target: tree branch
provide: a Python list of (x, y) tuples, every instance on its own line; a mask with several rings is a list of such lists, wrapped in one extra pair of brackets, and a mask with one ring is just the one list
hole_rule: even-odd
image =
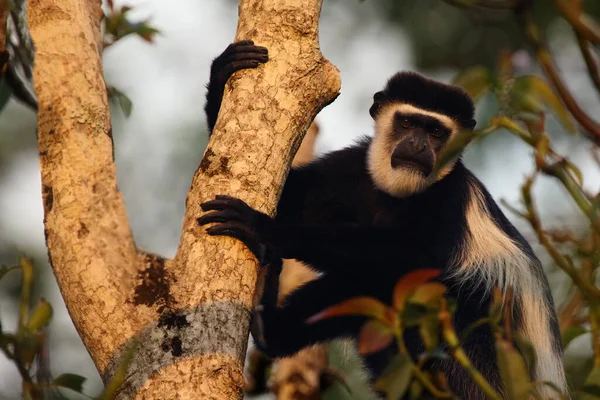
[(36, 46), (35, 87), (39, 101), (38, 144), (40, 153), (46, 239), (51, 263), (63, 296), (76, 327), (105, 382), (118, 371), (119, 361), (133, 343), (138, 344), (128, 375), (116, 398), (172, 399), (177, 398), (242, 398), (242, 370), (256, 279), (256, 261), (240, 242), (227, 238), (210, 238), (195, 220), (201, 214), (200, 203), (220, 194), (236, 195), (258, 209), (273, 213), (292, 158), (315, 114), (338, 95), (340, 84), (339, 71), (321, 55), (318, 45), (318, 24), (321, 0), (241, 0), (237, 39), (250, 39), (269, 48), (271, 60), (261, 68), (236, 73), (227, 86), (219, 119), (204, 157), (194, 177), (188, 198), (180, 245), (175, 260), (136, 251), (121, 195), (117, 188), (108, 102), (101, 69), (100, 0), (38, 0), (29, 11), (29, 23)]
[(540, 31), (538, 27), (531, 18), (530, 1), (521, 1), (522, 5), (518, 7), (515, 11), (518, 17), (526, 39), (531, 45), (539, 63), (545, 74), (572, 115), (581, 125), (587, 133), (591, 140), (598, 145), (600, 145), (600, 125), (586, 114), (580, 107), (564, 83), (554, 63), (550, 52), (547, 47), (543, 42)]
[(8, 12), (7, 4), (6, 0), (0, 0), (0, 80), (4, 76), (5, 70), (8, 60), (8, 53), (6, 49), (6, 28)]
[(157, 345), (141, 339), (142, 348), (134, 358), (130, 376), (118, 398), (128, 398), (135, 395), (147, 399), (169, 399), (178, 397), (233, 399), (242, 397), (243, 380), (242, 371), (248, 336), (249, 320), (257, 278), (256, 260), (240, 242), (227, 237), (209, 237), (196, 221), (201, 214), (200, 203), (220, 194), (234, 195), (259, 210), (273, 214), (293, 156), (311, 122), (319, 110), (336, 98), (340, 85), (339, 72), (321, 55), (318, 44), (318, 24), (321, 0), (241, 0), (239, 7), (239, 18), (236, 40), (250, 39), (269, 50), (269, 62), (256, 69), (237, 72), (228, 82), (217, 122), (202, 161), (194, 176), (186, 201), (186, 208), (180, 245), (174, 260), (165, 264), (169, 302), (161, 311), (159, 325), (146, 327), (142, 337), (147, 339), (162, 335), (163, 341)]
[(67, 307), (75, 325), (98, 369), (104, 370), (117, 350), (134, 335), (136, 325), (134, 307), (127, 297), (134, 284), (137, 253), (129, 227), (122, 196), (117, 188), (109, 110), (100, 59), (100, 20), (101, 12), (99, 0), (40, 0), (33, 3), (28, 11), (28, 21), (37, 50), (34, 72), (35, 88), (39, 102), (38, 125), (38, 144), (40, 156), (45, 232), (50, 261)]

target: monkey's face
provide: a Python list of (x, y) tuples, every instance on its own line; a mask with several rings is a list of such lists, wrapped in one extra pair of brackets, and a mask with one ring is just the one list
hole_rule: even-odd
[(446, 115), (421, 109), (408, 104), (396, 103), (380, 105), (374, 116), (376, 128), (375, 136), (369, 150), (368, 158), (369, 170), (375, 182), (379, 188), (393, 195), (402, 197), (422, 191), (445, 176), (452, 170), (454, 163), (448, 165), (437, 174), (433, 174), (433, 169), (437, 158), (441, 150), (453, 134), (459, 130), (456, 122)]

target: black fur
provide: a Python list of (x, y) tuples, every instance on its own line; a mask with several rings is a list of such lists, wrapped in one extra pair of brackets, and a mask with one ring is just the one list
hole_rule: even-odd
[(469, 95), (461, 88), (444, 84), (427, 78), (417, 73), (404, 71), (396, 74), (389, 79), (384, 90), (374, 95), (374, 103), (370, 111), (374, 119), (381, 105), (388, 103), (397, 102), (410, 104), (419, 108), (446, 115), (454, 119), (465, 129), (471, 129), (475, 127), (474, 112), (474, 105)]
[[(482, 192), (491, 217), (498, 227), (514, 240), (532, 260), (531, 267), (545, 284), (546, 292), (542, 295), (553, 305), (541, 267), (529, 245), (502, 213), (483, 185), (459, 160), (448, 175), (422, 192), (403, 198), (394, 197), (376, 188), (367, 168), (367, 152), (372, 139), (365, 138), (355, 145), (326, 155), (312, 163), (290, 171), (274, 219), (252, 209), (240, 200), (223, 195), (202, 205), (204, 211), (211, 211), (198, 219), (200, 224), (219, 223), (207, 229), (211, 234), (232, 236), (244, 241), (263, 264), (271, 264), (259, 310), (253, 316), (252, 332), (260, 349), (270, 356), (278, 357), (290, 355), (311, 344), (339, 337), (356, 337), (365, 319), (361, 317), (338, 317), (307, 325), (305, 320), (330, 306), (352, 297), (369, 296), (390, 303), (394, 286), (408, 271), (426, 268), (438, 268), (444, 271), (441, 279), (449, 287), (449, 295), (457, 299), (458, 309), (453, 323), (459, 334), (470, 324), (487, 315), (491, 299), (490, 294), (479, 281), (456, 282), (448, 274), (456, 267), (452, 262), (456, 249), (464, 247), (467, 234), (466, 208), (474, 187)], [(375, 95), (375, 101), (407, 101), (414, 105), (452, 116), (466, 126), (472, 126), (473, 106), (468, 96), (457, 90), (412, 74), (402, 73), (391, 79), (383, 95)], [(494, 340), (487, 325), (483, 325), (473, 332), (462, 344), (474, 364), (497, 390), (503, 390), (495, 360)], [(290, 294), (285, 300), (283, 307), (277, 307), (277, 291), (282, 257), (300, 259), (325, 275), (306, 284)], [(438, 362), (431, 367), (444, 370), (454, 393), (463, 399), (481, 399), (485, 398), (468, 373), (452, 360)], [(395, 351), (391, 348), (366, 358), (367, 363), (374, 376), (380, 374)], [(408, 348), (415, 357), (424, 349), (415, 332), (406, 335)], [(560, 343), (556, 323), (555, 319), (551, 323), (556, 342)], [(514, 315), (514, 325), (521, 324), (519, 312)], [(520, 302), (518, 296), (515, 300), (515, 310), (519, 310)], [(218, 110), (218, 105), (209, 105), (207, 109)]]
[(207, 88), (205, 111), (207, 118), (208, 129), (211, 134), (216, 122), (224, 93), (225, 84), (234, 72), (242, 69), (255, 68), (268, 60), (268, 52), (266, 48), (254, 45), (253, 41), (249, 40), (244, 40), (229, 45), (223, 53), (218, 57), (214, 59), (211, 65), (211, 76)]

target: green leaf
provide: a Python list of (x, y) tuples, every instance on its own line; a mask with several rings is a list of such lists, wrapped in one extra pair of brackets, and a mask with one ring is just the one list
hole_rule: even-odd
[(119, 91), (118, 99), (121, 109), (126, 117), (129, 117), (132, 111), (132, 101), (124, 94), (120, 92)]
[(455, 160), (472, 140), (475, 136), (474, 132), (470, 130), (463, 130), (452, 136), (448, 142), (444, 146), (436, 159), (433, 172), (433, 176), (438, 175), (444, 168), (448, 164)]
[(324, 319), (336, 316), (360, 315), (372, 318), (389, 325), (391, 319), (388, 307), (376, 299), (368, 297), (358, 297), (356, 298), (350, 299), (336, 305), (332, 306), (321, 312), (309, 318), (306, 322), (310, 324)]
[(423, 304), (408, 302), (406, 302), (401, 312), (403, 324), (407, 327), (411, 327), (419, 325), (424, 317), (427, 315), (428, 309)]
[(422, 399), (423, 397), (423, 385), (417, 380), (413, 380), (410, 385), (409, 394), (410, 392), (410, 399)]
[(125, 116), (129, 117), (131, 113), (133, 105), (131, 100), (122, 92), (114, 87), (107, 87), (107, 93), (111, 101), (118, 104), (122, 111)]
[(533, 387), (529, 378), (529, 373), (522, 358), (516, 349), (509, 342), (499, 338), (496, 342), (497, 361), (501, 376), (505, 384), (507, 397), (512, 400), (528, 400)]
[(439, 318), (436, 312), (433, 312), (426, 315), (421, 321), (419, 327), (419, 332), (422, 339), (425, 345), (425, 349), (428, 351), (431, 351), (439, 345), (440, 337)]
[(371, 320), (364, 324), (361, 330), (358, 342), (358, 350), (361, 355), (365, 355), (379, 351), (385, 348), (391, 344), (394, 338), (394, 333), (392, 329), (376, 320)]
[(561, 159), (561, 164), (563, 164), (567, 170), (574, 174), (578, 184), (581, 186), (583, 185), (583, 176), (579, 168), (567, 159), (563, 159), (562, 161)]
[(410, 302), (423, 304), (426, 305), (437, 305), (448, 289), (442, 283), (436, 282), (430, 282), (419, 286), (415, 291), (413, 295), (409, 300)]
[(32, 286), (34, 279), (34, 268), (32, 260), (21, 256), (19, 263), (22, 272), (21, 296), (20, 303), (18, 327), (19, 331), (25, 328), (26, 321), (29, 310)]
[(148, 21), (145, 21), (137, 24), (132, 24), (132, 30), (144, 40), (152, 44), (155, 35), (161, 33), (156, 29), (149, 25)]
[(408, 272), (403, 278), (399, 280), (394, 289), (393, 296), (393, 307), (397, 310), (402, 309), (406, 301), (415, 291), (419, 286), (434, 278), (438, 277), (441, 273), (441, 270), (437, 269), (425, 269)]
[(41, 298), (39, 303), (30, 315), (29, 320), (27, 324), (27, 329), (30, 333), (34, 333), (47, 326), (52, 318), (53, 312), (52, 306), (45, 299)]
[(460, 74), (454, 79), (453, 84), (461, 87), (466, 90), (469, 95), (476, 101), (482, 96), (489, 91), (492, 83), (491, 74), (489, 70), (482, 66), (476, 66), (466, 70)]
[(594, 368), (588, 376), (586, 380), (582, 391), (586, 393), (600, 398), (600, 364)]
[(529, 369), (533, 368), (537, 363), (537, 355), (535, 349), (533, 345), (529, 340), (522, 336), (517, 334), (518, 333), (513, 333), (515, 342), (517, 347), (521, 352), (526, 363), (526, 366), (530, 367)]
[(118, 365), (115, 371), (112, 379), (106, 384), (105, 389), (99, 399), (106, 400), (110, 400), (114, 398), (118, 389), (120, 388), (125, 381), (129, 367), (132, 361), (138, 346), (139, 342), (134, 340), (127, 348), (120, 360)]
[(28, 368), (32, 365), (36, 355), (40, 352), (40, 342), (38, 337), (26, 336), (24, 337), (20, 337), (18, 341), (18, 350), (19, 361)]
[(562, 339), (563, 349), (566, 349), (568, 346), (573, 340), (586, 333), (588, 333), (588, 330), (580, 326), (575, 326), (567, 329), (562, 333)]
[(52, 381), (53, 385), (70, 389), (79, 393), (81, 393), (83, 389), (83, 384), (86, 380), (86, 378), (78, 375), (69, 373), (66, 373), (59, 376)]
[(560, 99), (546, 81), (539, 76), (531, 75), (516, 77), (513, 90), (517, 97), (516, 102), (520, 96), (522, 105), (526, 105), (533, 106), (534, 103), (541, 105), (547, 110), (551, 112), (555, 115), (566, 130), (571, 134), (575, 133), (576, 129), (570, 114)]
[(392, 361), (383, 376), (375, 382), (374, 389), (385, 394), (387, 400), (394, 400), (402, 398), (409, 386), (412, 376), (412, 369), (411, 362), (407, 355), (401, 355), (396, 356)]

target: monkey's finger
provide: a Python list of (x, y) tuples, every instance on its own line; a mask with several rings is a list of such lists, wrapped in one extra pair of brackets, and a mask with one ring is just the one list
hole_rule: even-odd
[(229, 207), (236, 209), (241, 212), (252, 212), (253, 210), (248, 204), (238, 198), (226, 195), (216, 195), (215, 199), (224, 203)]
[(261, 46), (255, 46), (253, 42), (249, 40), (250, 44), (246, 41), (243, 42), (238, 42), (231, 45), (222, 53), (221, 57), (224, 58), (236, 53), (252, 52), (264, 54), (268, 54), (268, 48)]
[(237, 48), (241, 46), (253, 46), (254, 42), (251, 40), (243, 40), (229, 44), (225, 50), (223, 51), (222, 55), (227, 54), (233, 51)]
[(262, 46), (246, 45), (242, 46), (237, 46), (231, 49), (224, 52), (223, 58), (230, 57), (233, 55), (243, 53), (255, 53), (264, 55), (268, 54), (268, 49)]
[(216, 210), (218, 211), (230, 208), (230, 204), (228, 202), (221, 200), (212, 200), (200, 204), (202, 210), (206, 212), (207, 211), (211, 211)]
[(254, 49), (249, 49), (242, 52), (238, 52), (230, 54), (225, 58), (224, 63), (231, 63), (237, 61), (253, 60), (258, 61), (263, 63), (268, 61), (268, 54), (263, 52), (254, 51)]
[(235, 61), (228, 64), (223, 67), (221, 72), (223, 76), (229, 77), (234, 73), (240, 70), (257, 68), (260, 64), (260, 62), (255, 60), (245, 60), (243, 61)]
[(211, 223), (219, 222), (236, 221), (243, 222), (242, 216), (234, 210), (229, 209), (225, 209), (221, 211), (214, 211), (206, 214), (196, 219), (200, 225), (205, 225)]
[(211, 227), (206, 230), (209, 235), (214, 236), (228, 236), (239, 240), (247, 246), (248, 248), (261, 263), (263, 263), (266, 252), (265, 246), (261, 244), (257, 235), (250, 229), (244, 225), (236, 222), (226, 222)]
[(237, 205), (250, 208), (244, 201), (236, 197), (231, 196), (227, 195), (216, 195), (214, 199), (226, 201), (230, 202), (233, 205)]

